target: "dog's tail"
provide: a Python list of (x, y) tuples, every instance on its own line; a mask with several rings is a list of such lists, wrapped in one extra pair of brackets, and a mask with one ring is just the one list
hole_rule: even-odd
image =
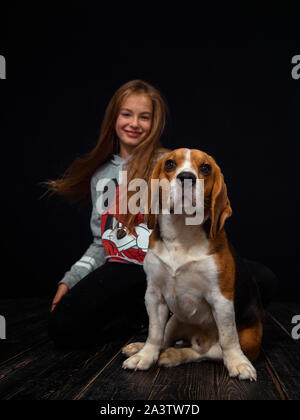
[(276, 299), (279, 287), (279, 280), (275, 273), (268, 267), (261, 263), (243, 258), (243, 260), (246, 264), (249, 270), (253, 274), (260, 293), (261, 301), (263, 308), (266, 309), (269, 304)]

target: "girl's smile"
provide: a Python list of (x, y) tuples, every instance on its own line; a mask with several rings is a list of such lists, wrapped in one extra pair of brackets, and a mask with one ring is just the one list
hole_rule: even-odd
[(126, 129), (125, 132), (126, 132), (128, 136), (133, 137), (138, 137), (141, 133), (142, 132), (127, 131)]

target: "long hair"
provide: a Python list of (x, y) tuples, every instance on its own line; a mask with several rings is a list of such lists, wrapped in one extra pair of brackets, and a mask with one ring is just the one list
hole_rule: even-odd
[[(160, 139), (165, 127), (168, 108), (166, 102), (158, 90), (146, 82), (141, 80), (134, 80), (128, 82), (120, 87), (114, 94), (107, 107), (102, 124), (98, 141), (94, 149), (85, 156), (77, 158), (68, 168), (61, 178), (44, 182), (47, 187), (49, 193), (55, 193), (68, 198), (75, 202), (88, 199), (90, 196), (90, 182), (91, 178), (97, 169), (114, 154), (119, 154), (119, 141), (116, 134), (115, 127), (116, 121), (119, 115), (121, 106), (123, 102), (130, 94), (137, 93), (145, 94), (152, 100), (153, 112), (151, 128), (147, 137), (139, 144), (135, 148), (126, 167), (128, 184), (134, 178), (145, 179), (147, 182), (151, 175), (155, 162), (160, 152), (168, 151), (161, 146)], [(134, 219), (132, 215), (127, 215), (125, 223), (131, 233)]]

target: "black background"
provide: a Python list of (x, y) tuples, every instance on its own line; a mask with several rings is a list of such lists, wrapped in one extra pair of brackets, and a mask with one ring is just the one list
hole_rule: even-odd
[(267, 264), (280, 278), (279, 299), (300, 298), (298, 227), (299, 223), (298, 196), (300, 81), (292, 78), (292, 56), (300, 54), (299, 12), (287, 2), (281, 10), (272, 5), (264, 8), (245, 5), (222, 9), (215, 3), (211, 10), (204, 10), (202, 3), (171, 4), (165, 13), (157, 3), (124, 4), (122, 9), (118, 3), (104, 9), (102, 2), (64, 6), (44, 3), (37, 8), (27, 4), (10, 6), (7, 16), (7, 27), (0, 44), (0, 53), (7, 58), (7, 80), (0, 80), (0, 93), (6, 108), (1, 113), (3, 239), (4, 246), (1, 287), (1, 296), (10, 297), (35, 296), (53, 296), (59, 281), (74, 262), (78, 260), (92, 241), (89, 225), (91, 206), (81, 207), (72, 205), (62, 198), (39, 199), (45, 190), (38, 184), (47, 179), (54, 179), (61, 175), (74, 158), (90, 151), (97, 141), (105, 109), (113, 93), (125, 82), (139, 78), (156, 86), (166, 98), (171, 113), (162, 142), (168, 148), (187, 147), (202, 149), (214, 157), (223, 171), (234, 213), (225, 226), (229, 237), (241, 255)]

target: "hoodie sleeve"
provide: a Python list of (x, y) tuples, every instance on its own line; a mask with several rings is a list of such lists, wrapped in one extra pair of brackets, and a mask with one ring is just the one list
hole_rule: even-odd
[(75, 264), (71, 266), (70, 270), (66, 272), (63, 278), (59, 283), (59, 284), (63, 283), (67, 285), (69, 289), (70, 289), (84, 277), (96, 269), (103, 265), (106, 261), (106, 252), (102, 244), (101, 235), (101, 214), (97, 211), (96, 204), (96, 189), (97, 177), (93, 175), (91, 182), (91, 194), (93, 207), (92, 212), (90, 224), (91, 230), (94, 238), (92, 243), (80, 259)]

